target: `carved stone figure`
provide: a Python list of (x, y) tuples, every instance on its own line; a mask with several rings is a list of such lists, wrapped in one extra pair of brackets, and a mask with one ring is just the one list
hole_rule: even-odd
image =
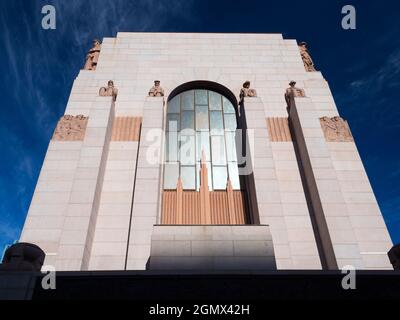
[(306, 42), (301, 42), (299, 45), (299, 49), (306, 71), (311, 72), (316, 71), (313, 61), (309, 53)]
[(81, 115), (74, 116), (70, 115), (64, 115), (59, 121), (56, 128), (52, 139), (56, 141), (83, 141), (85, 133), (88, 120), (88, 117)]
[(114, 101), (115, 101), (118, 94), (118, 89), (114, 87), (114, 83), (111, 79), (110, 81), (109, 79), (107, 88), (105, 87), (101, 87), (99, 91), (99, 95), (102, 96), (112, 96)]
[(101, 48), (101, 44), (99, 40), (94, 40), (93, 42), (93, 46), (89, 51), (86, 57), (86, 62), (84, 68), (84, 70), (92, 70), (92, 71), (96, 70), (96, 69)]
[(164, 95), (164, 89), (160, 86), (160, 82), (159, 80), (155, 80), (154, 82), (154, 86), (150, 89), (149, 94), (150, 97), (163, 97)]
[(244, 97), (257, 97), (257, 93), (255, 89), (250, 88), (250, 81), (246, 81), (243, 85), (243, 87), (240, 92), (240, 101), (242, 101)]
[(327, 117), (320, 118), (320, 122), (325, 136), (326, 141), (331, 142), (349, 142), (354, 141), (349, 127), (347, 121), (338, 116), (336, 116), (331, 118)]
[(299, 88), (295, 86), (296, 84), (296, 82), (292, 80), (292, 81), (289, 83), (290, 87), (286, 89), (285, 95), (285, 99), (287, 103), (288, 107), (290, 102), (290, 97), (305, 97), (305, 93), (304, 89)]

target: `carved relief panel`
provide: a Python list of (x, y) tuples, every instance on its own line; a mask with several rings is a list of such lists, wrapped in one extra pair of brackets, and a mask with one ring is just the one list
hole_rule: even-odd
[(55, 130), (52, 140), (57, 141), (83, 141), (85, 134), (86, 129), (88, 120), (88, 117), (81, 115), (74, 116), (70, 115), (64, 115), (59, 121)]
[(326, 141), (331, 142), (350, 142), (354, 141), (353, 137), (350, 130), (349, 126), (346, 120), (338, 116), (336, 116), (331, 118), (325, 117), (320, 118), (321, 126), (325, 136)]

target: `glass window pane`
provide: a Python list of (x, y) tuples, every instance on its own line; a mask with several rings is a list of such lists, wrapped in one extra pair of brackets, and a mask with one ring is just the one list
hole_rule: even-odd
[(192, 90), (190, 91), (189, 91), (182, 93), (182, 109), (185, 110), (194, 110), (194, 91)]
[(179, 113), (180, 111), (180, 95), (176, 96), (172, 99), (172, 100), (168, 102), (168, 112), (166, 113)]
[(181, 135), (180, 138), (180, 160), (182, 165), (195, 165), (196, 148), (195, 147), (195, 136), (187, 136)]
[(207, 131), (196, 132), (196, 140), (197, 150), (196, 161), (201, 161), (202, 153), (203, 149), (204, 150), (206, 157), (206, 161), (211, 161), (210, 148), (210, 139), (209, 132)]
[(210, 125), (211, 129), (220, 129), (222, 130), (224, 128), (222, 112), (218, 111), (211, 111), (210, 114)]
[(200, 189), (200, 160), (204, 149), (208, 171), (209, 189), (225, 190), (228, 176), (229, 176), (234, 190), (240, 190), (240, 181), (238, 173), (235, 133), (237, 127), (236, 110), (230, 101), (219, 93), (202, 89), (183, 92), (168, 102), (166, 134), (166, 160), (164, 176), (164, 189), (175, 189), (179, 175), (182, 177), (184, 189), (189, 190)]
[(167, 131), (175, 131), (175, 132), (179, 130), (180, 126), (180, 115), (178, 114), (168, 114), (167, 117)]
[(209, 128), (208, 110), (208, 106), (196, 106), (196, 130), (208, 130)]
[(236, 132), (225, 132), (226, 144), (227, 160), (230, 161), (237, 161), (236, 141), (235, 138)]
[(222, 110), (222, 102), (221, 95), (215, 92), (211, 91), (209, 91), (209, 98), (210, 110)]
[(188, 190), (195, 190), (196, 188), (196, 171), (195, 166), (182, 166), (181, 169), (181, 176), (183, 185), (183, 189)]
[(208, 105), (208, 91), (206, 90), (195, 90), (195, 101), (196, 105)]
[(216, 190), (226, 190), (227, 182), (227, 167), (223, 166), (213, 166), (213, 189)]
[(166, 162), (174, 162), (178, 161), (178, 133), (176, 132), (167, 132), (166, 135), (166, 149), (165, 147), (166, 153)]
[(192, 129), (194, 132), (194, 112), (190, 111), (184, 111), (183, 113), (182, 111), (181, 124), (181, 130), (186, 129)]
[(234, 114), (226, 114), (224, 115), (225, 125), (225, 129), (231, 131), (235, 131), (237, 127), (236, 115)]
[(176, 189), (178, 179), (179, 175), (179, 164), (177, 163), (166, 163), (164, 167), (164, 189)]
[[(208, 174), (208, 182), (209, 190), (212, 190), (212, 171), (211, 164), (210, 162), (206, 162), (206, 166)], [(199, 190), (200, 188), (200, 178), (201, 166), (200, 162), (197, 162), (196, 167), (196, 190)]]
[(224, 111), (224, 113), (231, 113), (235, 114), (235, 110), (232, 104), (227, 98), (223, 97), (222, 96)]
[(224, 136), (213, 136), (211, 137), (211, 141), (212, 161), (213, 165), (226, 165), (225, 141)]
[(240, 190), (240, 182), (239, 177), (238, 166), (237, 162), (229, 162), (228, 164), (229, 178), (231, 182), (232, 186), (234, 190)]

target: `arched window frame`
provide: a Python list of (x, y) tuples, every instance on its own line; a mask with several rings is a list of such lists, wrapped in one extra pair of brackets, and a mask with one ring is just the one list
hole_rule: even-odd
[(178, 178), (181, 177), (183, 181), (183, 189), (188, 190), (200, 190), (200, 171), (202, 154), (204, 151), (207, 164), (210, 190), (225, 190), (228, 178), (235, 190), (241, 190), (236, 150), (236, 132), (238, 125), (237, 100), (231, 92), (225, 92), (218, 84), (208, 83), (197, 82), (183, 85), (174, 90), (169, 97), (167, 107), (166, 134), (166, 149), (164, 171), (164, 190), (172, 190), (176, 189)]

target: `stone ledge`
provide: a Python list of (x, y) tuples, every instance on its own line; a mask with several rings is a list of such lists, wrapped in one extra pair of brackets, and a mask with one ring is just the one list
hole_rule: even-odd
[(152, 237), (151, 252), (149, 263), (149, 270), (204, 270), (208, 271), (215, 270), (276, 270), (276, 265), (271, 234), (268, 225), (155, 225), (153, 231)]

